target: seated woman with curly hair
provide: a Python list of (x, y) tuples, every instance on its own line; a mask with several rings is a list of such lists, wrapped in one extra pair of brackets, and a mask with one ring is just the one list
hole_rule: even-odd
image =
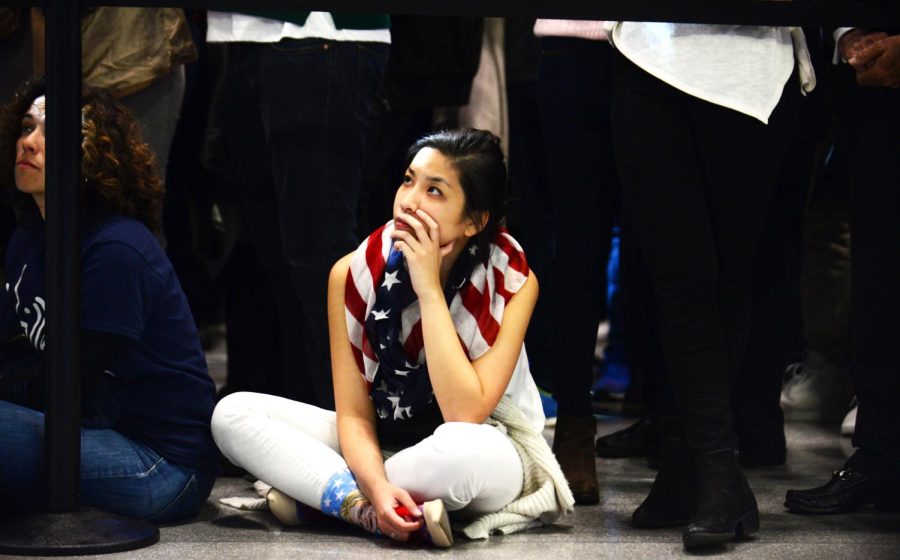
[[(100, 90), (87, 89), (82, 102), (83, 127), (81, 260), (82, 414), (81, 445), (81, 502), (85, 504), (132, 517), (161, 523), (194, 516), (211, 491), (219, 458), (209, 429), (216, 396), (186, 299), (171, 265), (153, 234), (157, 229), (163, 195), (162, 183), (152, 152), (141, 140), (138, 126), (126, 109)], [(9, 243), (5, 261), (6, 285), (0, 292), (0, 490), (7, 505), (25, 508), (43, 505), (43, 449), (46, 309), (45, 284), (45, 99), (42, 81), (26, 84), (0, 115), (0, 186), (16, 208), (19, 224)]]

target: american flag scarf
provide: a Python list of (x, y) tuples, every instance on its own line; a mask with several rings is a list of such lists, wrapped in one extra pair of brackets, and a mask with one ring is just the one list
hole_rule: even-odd
[[(389, 222), (369, 236), (358, 248), (351, 260), (345, 290), (345, 312), (349, 337), (358, 368), (368, 383), (379, 422), (403, 422), (435, 405), (426, 363), (419, 304), (411, 284), (402, 253), (393, 249), (393, 222)], [(471, 361), (488, 351), (496, 339), (506, 304), (526, 281), (529, 270), (522, 247), (502, 228), (491, 244), (487, 264), (476, 261), (477, 247), (469, 246), (463, 251), (450, 274), (445, 291), (450, 313), (463, 348)]]

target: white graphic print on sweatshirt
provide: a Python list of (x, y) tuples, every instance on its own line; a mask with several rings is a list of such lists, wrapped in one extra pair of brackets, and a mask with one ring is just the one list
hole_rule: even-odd
[[(20, 308), (28, 320), (20, 320), (20, 324), (24, 330), (24, 333), (35, 348), (40, 351), (43, 351), (45, 347), (45, 335), (46, 307), (45, 300), (39, 296), (35, 296), (34, 302), (22, 309), (22, 305), (19, 294), (19, 288), (28, 266), (24, 265), (18, 280), (12, 290), (16, 304), (15, 308), (17, 316), (21, 317)], [(10, 284), (6, 283), (5, 287), (7, 292), (10, 292)]]

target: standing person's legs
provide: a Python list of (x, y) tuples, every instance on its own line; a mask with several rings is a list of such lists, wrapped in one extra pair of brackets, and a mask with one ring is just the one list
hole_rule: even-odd
[[(177, 65), (166, 75), (156, 80), (144, 89), (119, 100), (130, 109), (140, 125), (142, 140), (151, 147), (156, 157), (157, 166), (162, 177), (166, 177), (169, 153), (179, 117), (186, 86), (184, 65)], [(157, 234), (161, 242), (165, 246), (164, 231)]]
[(174, 135), (185, 91), (185, 70), (183, 65), (177, 65), (166, 75), (156, 80), (144, 89), (120, 99), (123, 104), (130, 109), (141, 128), (142, 140), (150, 145), (155, 154), (161, 175), (165, 177), (170, 146)]
[(792, 91), (775, 111), (768, 126), (733, 111), (696, 100), (663, 84), (622, 59), (623, 72), (614, 93), (617, 151), (626, 199), (654, 287), (665, 360), (687, 425), (689, 444), (698, 452), (735, 448), (736, 442), (731, 428), (728, 386), (744, 355), (749, 326), (752, 265), (771, 191), (786, 142), (777, 137), (790, 122), (797, 96)]
[(532, 376), (539, 387), (551, 391), (555, 369), (544, 360), (551, 358), (548, 346), (552, 345), (547, 306), (541, 304), (548, 288), (553, 282), (552, 269), (549, 264), (555, 242), (552, 220), (553, 211), (550, 199), (544, 140), (540, 120), (535, 118), (539, 111), (536, 79), (507, 85), (510, 139), (508, 163), (511, 190), (506, 218), (508, 229), (522, 246), (528, 258), (529, 267), (535, 272), (540, 281), (543, 293), (531, 317), (525, 339)]
[(896, 400), (900, 392), (900, 377), (895, 346), (900, 334), (900, 219), (900, 92), (886, 88), (854, 87), (843, 105), (841, 126), (845, 128), (844, 144), (851, 184), (851, 325), (852, 377), (859, 404), (853, 444), (859, 449), (847, 464), (875, 477), (881, 475), (876, 471), (893, 469), (895, 481), (900, 478), (900, 414)]
[[(227, 62), (221, 90), (224, 97), (221, 124), (228, 155), (232, 160), (238, 184), (234, 193), (241, 220), (241, 235), (253, 248), (260, 265), (266, 270), (276, 304), (283, 340), (283, 370), (271, 374), (282, 377), (280, 381), (265, 384), (269, 389), (284, 388), (281, 396), (312, 403), (315, 397), (309, 380), (305, 357), (302, 325), (300, 321), (302, 307), (290, 279), (290, 270), (283, 256), (281, 233), (278, 227), (279, 208), (273, 183), (274, 160), (276, 155), (264, 125), (260, 62), (264, 51), (273, 47), (265, 44), (234, 43), (227, 46)], [(271, 338), (278, 338), (277, 330), (266, 324), (255, 326)], [(305, 133), (297, 126), (295, 135), (300, 136)], [(253, 298), (253, 294), (247, 293), (240, 297)], [(283, 86), (288, 92), (293, 91), (288, 85)]]
[[(636, 246), (632, 251), (645, 265), (646, 277), (642, 306), (647, 333), (658, 332), (664, 367), (650, 371), (669, 374), (654, 383), (659, 402), (662, 464), (648, 496), (632, 515), (635, 526), (653, 528), (686, 525), (696, 513), (700, 484), (696, 465), (691, 456), (721, 449), (733, 449), (736, 443), (730, 424), (731, 417), (728, 401), (728, 364), (723, 331), (715, 302), (718, 267), (716, 249), (690, 115), (691, 99), (642, 71), (621, 55), (615, 54), (612, 69), (612, 112), (614, 145), (626, 208)], [(666, 386), (671, 386), (670, 398), (666, 399)], [(652, 318), (645, 315), (650, 309), (656, 313)], [(633, 282), (639, 290), (642, 282)]]
[[(766, 125), (752, 118), (720, 107), (698, 103), (694, 112), (699, 149), (711, 212), (719, 266), (716, 300), (727, 346), (732, 395), (741, 395), (735, 403), (731, 403), (733, 422), (738, 423), (750, 454), (756, 451), (752, 434), (764, 438), (773, 433), (777, 439), (780, 434), (782, 419), (779, 405), (782, 365), (778, 363), (778, 341), (766, 343), (766, 350), (754, 349), (755, 360), (761, 360), (764, 352), (775, 352), (775, 364), (769, 363), (768, 370), (756, 374), (753, 381), (739, 379), (739, 373), (746, 365), (755, 303), (759, 305), (764, 318), (771, 318), (771, 309), (764, 307), (769, 301), (758, 293), (754, 299), (755, 267), (773, 258), (771, 245), (766, 256), (757, 253), (764, 226), (781, 235), (778, 268), (783, 270), (791, 220), (798, 221), (805, 193), (804, 166), (797, 163), (800, 177), (791, 174), (786, 159), (798, 122), (801, 97), (795, 76), (791, 76), (785, 86), (781, 100), (770, 116)], [(782, 271), (770, 269), (767, 273), (770, 286), (786, 274)], [(783, 173), (792, 184), (789, 188), (778, 184)], [(803, 158), (807, 167), (812, 163), (801, 154), (793, 153), (794, 158)], [(788, 346), (784, 344), (781, 361), (786, 361)], [(777, 184), (781, 192), (773, 200), (772, 193)], [(778, 327), (764, 326), (768, 333)], [(777, 319), (782, 328), (787, 319)], [(783, 462), (776, 450), (775, 461)], [(784, 446), (783, 437), (774, 444)], [(785, 340), (791, 335), (787, 332), (781, 339)], [(760, 456), (747, 458), (752, 462)], [(754, 388), (745, 388), (749, 382)]]
[(610, 135), (609, 102), (609, 73), (610, 47), (608, 43), (564, 38), (544, 38), (538, 92), (541, 123), (546, 149), (555, 242), (549, 267), (555, 279), (543, 291), (542, 301), (551, 309), (554, 338), (549, 363), (554, 369), (553, 394), (559, 405), (560, 415), (591, 416), (590, 397), (593, 357), (597, 329), (606, 294), (605, 272), (608, 255), (613, 201), (612, 190), (616, 175)]
[(361, 177), (362, 159), (369, 108), (387, 56), (387, 45), (305, 39), (282, 41), (263, 50), (259, 72), (263, 126), (273, 164), (274, 186), (278, 202), (278, 219), (285, 259), (290, 267), (293, 288), (302, 304), (302, 313), (293, 319), (303, 328), (303, 345), (306, 355), (306, 368), (293, 374), (309, 379), (314, 391), (316, 404), (333, 410), (334, 402), (330, 368), (326, 311), (327, 279), (331, 266), (341, 257), (356, 248), (355, 224)]
[(749, 327), (752, 262), (784, 144), (777, 137), (789, 123), (793, 96), (786, 94), (771, 119), (785, 124), (767, 127), (744, 115), (690, 97), (660, 82), (619, 56), (614, 67), (613, 115), (617, 156), (626, 199), (653, 283), (666, 365), (684, 421), (684, 438), (696, 457), (700, 478), (697, 515), (685, 534), (686, 547), (729, 538), (739, 530), (751, 531), (759, 524), (755, 501), (733, 453), (737, 443), (731, 424), (729, 385), (744, 352)]
[(841, 470), (835, 472), (829, 482), (819, 487), (803, 490), (788, 490), (785, 503), (787, 509), (802, 513), (825, 514), (849, 512), (874, 503), (878, 509), (896, 511), (900, 508), (900, 413), (896, 401), (900, 387), (895, 346), (900, 333), (900, 293), (897, 288), (900, 283), (900, 185), (900, 92), (890, 89), (857, 86), (848, 68), (845, 77), (838, 144), (845, 152), (851, 187), (851, 374), (858, 401), (858, 412), (853, 443), (858, 449)]
[(606, 264), (609, 252), (615, 168), (612, 156), (609, 115), (609, 71), (610, 47), (607, 43), (577, 39), (543, 38), (538, 93), (542, 131), (545, 142), (551, 203), (554, 244), (548, 266), (550, 276), (538, 306), (546, 310), (548, 341), (540, 346), (548, 354), (536, 358), (538, 362), (552, 368), (552, 391), (559, 407), (553, 447), (578, 504), (594, 504), (599, 500), (594, 449), (595, 422), (590, 403), (590, 389), (593, 382), (593, 355), (601, 312), (605, 304), (606, 282)]
[(800, 94), (796, 75), (792, 75), (784, 86), (780, 102), (769, 117), (768, 124), (764, 124), (751, 117), (708, 103), (698, 102), (693, 105), (693, 118), (707, 199), (709, 204), (719, 267), (716, 300), (725, 336), (731, 382), (743, 364), (751, 323), (753, 266), (772, 193), (778, 181), (799, 111)]
[(754, 262), (752, 297), (752, 320), (746, 351), (732, 388), (732, 404), (734, 424), (738, 436), (741, 462), (745, 466), (763, 466), (784, 465), (786, 458), (786, 442), (784, 432), (784, 416), (780, 403), (784, 369), (788, 362), (791, 348), (800, 330), (800, 293), (801, 247), (803, 242), (802, 217), (813, 160), (814, 139), (808, 126), (801, 128), (804, 132), (791, 135), (791, 147), (786, 156), (770, 204)]
[[(81, 429), (80, 501), (84, 505), (92, 506), (130, 517), (161, 523), (183, 519), (196, 515), (212, 489), (214, 477), (168, 461), (148, 447), (127, 438), (111, 429)], [(41, 509), (45, 506), (43, 461), (44, 451), (44, 413), (4, 401), (0, 401), (0, 494), (14, 501), (17, 506), (27, 509)]]
[(613, 66), (613, 130), (618, 169), (636, 240), (643, 255), (655, 294), (657, 317), (665, 363), (686, 425), (685, 430), (691, 447), (698, 452), (735, 447), (727, 398), (729, 370), (725, 340), (716, 302), (718, 276), (717, 255), (712, 223), (704, 190), (704, 181), (697, 157), (697, 147), (689, 109), (692, 99), (642, 71), (620, 55), (616, 55)]

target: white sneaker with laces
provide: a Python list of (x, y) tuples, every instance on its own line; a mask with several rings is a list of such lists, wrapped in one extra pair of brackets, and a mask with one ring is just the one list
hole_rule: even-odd
[(814, 352), (810, 352), (804, 361), (791, 364), (786, 368), (784, 385), (781, 396), (781, 405), (784, 411), (786, 420), (797, 421), (812, 421), (835, 420), (841, 419), (846, 411), (846, 405), (853, 393), (847, 369), (829, 362), (822, 356)]
[(858, 408), (855, 397), (851, 408), (844, 418), (841, 425), (841, 435), (850, 437), (854, 435)]

